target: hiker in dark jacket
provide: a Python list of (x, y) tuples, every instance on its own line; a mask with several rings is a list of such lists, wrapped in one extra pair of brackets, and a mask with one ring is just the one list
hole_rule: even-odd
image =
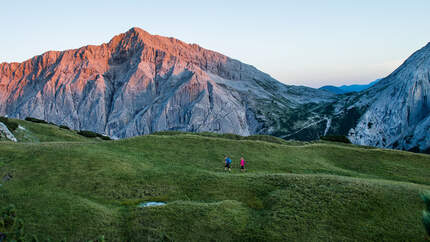
[(226, 172), (228, 168), (229, 172), (231, 172), (231, 164), (232, 160), (227, 156), (225, 156), (225, 170)]

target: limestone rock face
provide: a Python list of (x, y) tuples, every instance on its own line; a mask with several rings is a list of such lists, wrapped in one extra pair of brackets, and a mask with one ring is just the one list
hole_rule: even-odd
[(349, 133), (349, 137), (354, 143), (373, 146), (384, 147), (418, 151), (427, 151), (430, 147), (430, 43), (410, 57), (396, 70), (373, 87), (362, 93), (357, 96), (357, 100), (354, 106), (366, 107), (366, 110), (355, 128), (351, 129)]
[[(272, 105), (279, 110), (296, 107), (311, 102), (328, 102), (334, 100), (334, 95), (327, 92), (305, 87), (286, 86), (253, 67), (194, 44), (188, 44), (176, 39), (152, 35), (138, 28), (132, 28), (127, 32), (114, 37), (110, 42), (99, 46), (86, 46), (79, 49), (62, 51), (50, 51), (21, 63), (0, 63), (0, 114), (22, 119), (29, 116), (68, 126), (78, 130), (90, 130), (119, 138), (151, 133), (162, 130), (205, 131), (246, 135), (270, 131), (271, 109)], [(268, 108), (267, 113), (259, 114), (259, 107), (264, 102)]]
[(7, 127), (4, 123), (0, 122), (0, 136), (2, 136), (11, 141), (16, 142), (17, 142), (17, 140), (13, 134)]

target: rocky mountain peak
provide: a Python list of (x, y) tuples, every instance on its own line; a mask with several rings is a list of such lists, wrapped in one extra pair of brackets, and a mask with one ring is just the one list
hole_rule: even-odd
[[(286, 86), (253, 67), (213, 51), (205, 49), (195, 44), (188, 44), (177, 39), (153, 35), (139, 28), (133, 28), (112, 38), (108, 43), (97, 46), (87, 46), (72, 50), (47, 52), (22, 63), (2, 65), (0, 79), (0, 114), (18, 118), (24, 118), (30, 116), (65, 125), (75, 129), (84, 129), (119, 137), (128, 137), (163, 130), (207, 131), (248, 135), (260, 132), (261, 128), (269, 119), (256, 113), (259, 105), (271, 109), (277, 106), (279, 111), (288, 106), (297, 106), (298, 104), (331, 99), (329, 93), (308, 88)], [(266, 115), (276, 115), (270, 112)]]
[(395, 79), (405, 81), (411, 81), (416, 79), (412, 76), (407, 75), (420, 75), (424, 72), (428, 72), (430, 69), (430, 41), (428, 44), (415, 52), (400, 66), (391, 74), (383, 81), (391, 81)]

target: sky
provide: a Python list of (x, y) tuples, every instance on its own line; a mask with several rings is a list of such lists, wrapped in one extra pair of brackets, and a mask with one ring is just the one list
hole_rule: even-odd
[(0, 62), (20, 62), (50, 50), (61, 50), (77, 48), (85, 45), (106, 43), (117, 34), (125, 32), (132, 27), (139, 27), (153, 34), (174, 37), (189, 43), (196, 43), (205, 48), (217, 51), (230, 57), (254, 66), (278, 80), (287, 84), (317, 87), (325, 85), (363, 84), (388, 75), (415, 51), (421, 48), (430, 41), (430, 0), (359, 0), (285, 0), (245, 1), (241, 0), (229, 1), (224, 0), (210, 1), (198, 0), (118, 1), (79, 0), (69, 1), (22, 1), (1, 1), (0, 6)]

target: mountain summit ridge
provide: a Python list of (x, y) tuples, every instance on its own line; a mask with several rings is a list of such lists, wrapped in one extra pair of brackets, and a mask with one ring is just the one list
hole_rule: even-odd
[[(133, 28), (125, 33), (114, 36), (108, 43), (96, 46), (92, 45), (70, 50), (46, 52), (21, 63), (0, 65), (0, 115), (21, 118), (31, 116), (59, 124), (67, 125), (74, 129), (86, 129), (118, 137), (128, 137), (162, 130), (207, 131), (242, 134), (247, 135), (270, 131), (267, 116), (272, 114), (258, 115), (260, 105), (275, 106), (280, 110), (289, 107), (295, 107), (307, 102), (332, 100), (333, 96), (326, 92), (304, 87), (287, 86), (251, 66), (213, 51), (205, 49), (195, 44), (188, 44), (177, 39), (153, 35), (139, 28)], [(274, 96), (279, 100), (273, 103)]]

